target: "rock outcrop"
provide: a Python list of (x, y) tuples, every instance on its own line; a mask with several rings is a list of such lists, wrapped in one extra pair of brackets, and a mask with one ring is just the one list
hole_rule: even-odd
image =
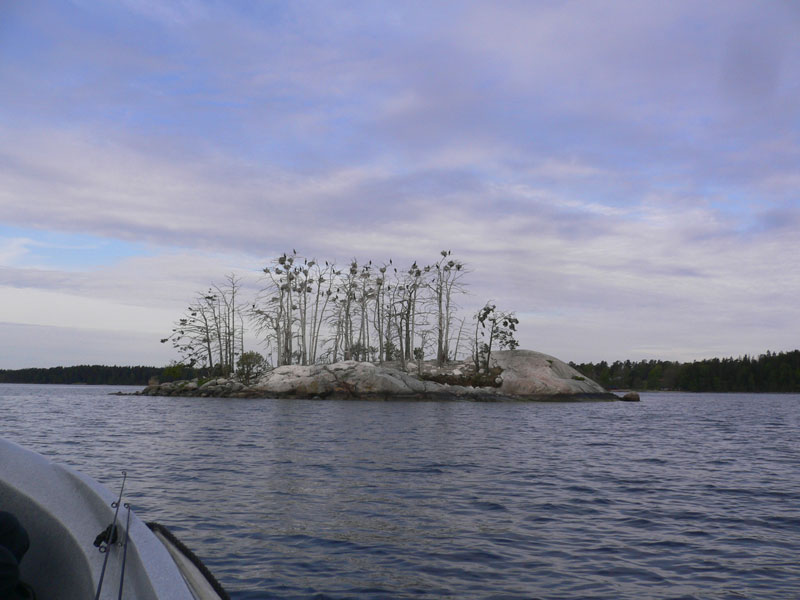
[(370, 399), (458, 399), (481, 400), (510, 400), (496, 387), (473, 387), (442, 384), (424, 379), (397, 368), (356, 361), (344, 361), (329, 365), (287, 366), (276, 368), (265, 375), (254, 387), (267, 397), (327, 398)]
[(491, 365), (502, 369), (500, 390), (506, 395), (518, 397), (528, 397), (570, 395), (592, 395), (609, 393), (595, 382), (582, 376), (578, 371), (553, 356), (530, 350), (497, 351), (491, 355)]
[(320, 398), (376, 400), (405, 399), (425, 399), (491, 401), (534, 400), (538, 401), (611, 400), (618, 398), (555, 357), (533, 351), (516, 350), (493, 353), (491, 360), (492, 376), (489, 385), (466, 385), (475, 380), (474, 368), (468, 361), (437, 368), (429, 363), (424, 365), (408, 364), (410, 371), (402, 370), (397, 364), (381, 365), (366, 362), (346, 361), (326, 365), (284, 366), (271, 370), (256, 383), (248, 386), (231, 379), (220, 378), (202, 382), (195, 380), (150, 386), (140, 393), (150, 395), (260, 398)]

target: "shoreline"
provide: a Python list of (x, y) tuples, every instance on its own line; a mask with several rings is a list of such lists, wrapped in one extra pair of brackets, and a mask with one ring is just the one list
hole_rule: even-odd
[(638, 400), (638, 396), (623, 398), (604, 389), (555, 357), (529, 350), (514, 350), (494, 353), (488, 372), (477, 372), (474, 365), (466, 361), (456, 362), (441, 366), (430, 363), (404, 365), (346, 361), (323, 365), (295, 365), (278, 367), (266, 373), (257, 381), (247, 385), (233, 378), (215, 378), (205, 381), (197, 379), (149, 385), (137, 395), (163, 396), (253, 398), (344, 399), (381, 401), (392, 400), (429, 400), (497, 402), (536, 401), (540, 402)]

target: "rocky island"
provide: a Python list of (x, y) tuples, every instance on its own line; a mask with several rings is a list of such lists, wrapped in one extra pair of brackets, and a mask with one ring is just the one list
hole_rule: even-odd
[(377, 364), (368, 362), (349, 361), (305, 366), (294, 365), (277, 367), (269, 371), (254, 383), (247, 385), (232, 378), (168, 382), (149, 386), (138, 394), (152, 396), (198, 396), (203, 397), (391, 400), (534, 401), (622, 400), (559, 359), (539, 352), (528, 350), (508, 350), (492, 353), (488, 373), (477, 373), (471, 361), (453, 362), (440, 367), (430, 362), (418, 364), (414, 362)]

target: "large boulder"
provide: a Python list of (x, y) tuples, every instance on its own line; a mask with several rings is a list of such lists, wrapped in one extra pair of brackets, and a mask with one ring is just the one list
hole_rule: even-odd
[(610, 395), (602, 386), (583, 376), (576, 370), (557, 358), (543, 353), (529, 350), (497, 351), (490, 356), (491, 367), (498, 367), (502, 370), (500, 391), (505, 395), (519, 397), (570, 396), (584, 396), (588, 397)]

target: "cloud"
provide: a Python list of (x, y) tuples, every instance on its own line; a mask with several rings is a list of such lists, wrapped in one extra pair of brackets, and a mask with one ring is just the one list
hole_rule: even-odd
[(529, 174), (534, 177), (548, 179), (567, 179), (589, 177), (594, 177), (605, 174), (605, 170), (582, 162), (577, 160), (563, 160), (555, 158), (548, 158), (529, 170)]
[[(163, 2), (147, 0), (125, 0), (121, 3), (132, 12), (139, 14), (158, 23), (166, 25), (177, 25), (186, 26), (209, 17), (209, 12), (205, 3), (192, 0), (177, 0), (169, 2)], [(86, 4), (86, 8), (91, 8), (91, 4)]]
[(45, 293), (66, 294), (117, 305), (146, 309), (166, 309), (176, 316), (196, 294), (203, 292), (214, 283), (221, 283), (229, 272), (244, 278), (250, 290), (258, 278), (258, 272), (262, 265), (258, 259), (250, 255), (185, 252), (164, 252), (148, 256), (125, 257), (108, 264), (88, 266), (81, 270), (56, 268), (0, 267), (0, 286), (22, 290), (17, 298), (21, 301), (27, 291), (41, 291)]
[(82, 294), (68, 293), (38, 289), (3, 286), (0, 290), (4, 299), (4, 317), (8, 322), (52, 326), (59, 326), (65, 323), (69, 323), (76, 328), (109, 331), (150, 332), (156, 335), (160, 332), (168, 331), (175, 316), (171, 311), (139, 307), (117, 302), (110, 302), (104, 299), (92, 298)]
[[(433, 261), (441, 249), (451, 249), (473, 268), (465, 310), (490, 298), (527, 316), (527, 345), (604, 356), (604, 348), (632, 348), (647, 352), (736, 347), (736, 341), (767, 344), (798, 315), (790, 297), (800, 290), (791, 257), (797, 245), (798, 106), (792, 73), (800, 69), (800, 56), (792, 42), (800, 14), (786, 2), (757, 7), (751, 3), (527, 2), (357, 3), (344, 11), (339, 3), (236, 4), (129, 0), (119, 4), (51, 3), (48, 11), (16, 6), (1, 35), (4, 114), (0, 116), (0, 220), (17, 228), (0, 240), (0, 283), (13, 299), (15, 319), (51, 326), (26, 312), (23, 295), (71, 308), (60, 316), (85, 328), (93, 310), (108, 324), (115, 309), (141, 324), (146, 310), (160, 323), (211, 282), (236, 269), (255, 287), (258, 269), (270, 258), (290, 248), (324, 259)], [(83, 240), (92, 247), (59, 251)], [(45, 232), (61, 232), (64, 238), (47, 241)]]
[(0, 266), (14, 263), (18, 261), (28, 253), (28, 248), (33, 241), (25, 238), (10, 238), (0, 240)]

